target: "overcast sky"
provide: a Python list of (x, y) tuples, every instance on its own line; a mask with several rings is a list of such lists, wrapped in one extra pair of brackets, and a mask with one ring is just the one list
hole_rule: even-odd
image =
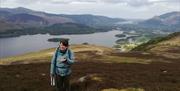
[(39, 11), (44, 11), (49, 13), (62, 14), (87, 14), (102, 15), (112, 17), (121, 18), (140, 19), (145, 19), (153, 17), (153, 16), (162, 14), (173, 11), (180, 11), (180, 0), (0, 0), (0, 7), (6, 7), (10, 8), (23, 7)]

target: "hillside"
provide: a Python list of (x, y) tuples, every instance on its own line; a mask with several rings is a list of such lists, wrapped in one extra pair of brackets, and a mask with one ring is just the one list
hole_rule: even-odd
[[(106, 47), (93, 45), (89, 45), (83, 44), (85, 45), (72, 45), (71, 48), (75, 53), (75, 56), (76, 60), (86, 61), (95, 62), (93, 61), (112, 63), (135, 63), (148, 64), (154, 62), (161, 62), (174, 61), (174, 58), (164, 59), (164, 57), (158, 56), (155, 55), (150, 53), (144, 52), (122, 52), (122, 53), (114, 49)], [(52, 55), (55, 50), (55, 48), (50, 48), (52, 49), (48, 49), (35, 52), (25, 54), (16, 56), (14, 56), (6, 58), (1, 58), (0, 64), (3, 65), (20, 64), (38, 63), (45, 62), (49, 62), (50, 59)], [(163, 59), (164, 61), (160, 60)]]
[(41, 24), (46, 23), (43, 25), (51, 25), (59, 23), (72, 23), (83, 24), (87, 26), (93, 27), (102, 26), (109, 26), (114, 24), (118, 22), (125, 21), (125, 19), (116, 18), (112, 18), (104, 16), (90, 15), (85, 14), (79, 15), (72, 15), (58, 14), (54, 14), (38, 11), (28, 9), (21, 7), (17, 7), (19, 8), (0, 8), (0, 17), (4, 18), (6, 20), (10, 20), (10, 22), (15, 23), (25, 24), (24, 23), (24, 21), (29, 22), (31, 22), (31, 24), (34, 24), (30, 21), (34, 21), (34, 23), (38, 23), (41, 22)]
[(112, 28), (113, 24), (118, 23), (116, 22), (126, 21), (123, 19), (106, 17), (106, 16), (89, 15), (85, 14), (79, 15), (72, 15), (56, 14), (52, 14), (44, 12), (38, 11), (36, 11), (20, 7), (18, 8), (0, 8), (0, 28), (1, 26), (0, 33), (0, 38), (9, 37), (13, 37), (30, 34), (43, 34), (47, 33), (55, 35), (70, 34), (86, 34), (90, 33), (101, 32), (110, 31)]
[(46, 27), (45, 27), (43, 31), (47, 31), (45, 32), (48, 33), (52, 35), (56, 35), (69, 34), (81, 34), (94, 33), (100, 31), (98, 32), (106, 31), (110, 31), (108, 30), (103, 29), (102, 31), (99, 29), (93, 28), (82, 24), (70, 23), (64, 23), (62, 24), (54, 24), (50, 26)]
[[(113, 49), (101, 46), (91, 45), (72, 45), (71, 47), (75, 54), (76, 63), (72, 66), (73, 72), (71, 76), (71, 83), (72, 91), (179, 91), (180, 89), (178, 84), (180, 84), (180, 72), (179, 74), (180, 68), (179, 69), (180, 62), (176, 59), (170, 58), (168, 59), (161, 56), (158, 56), (146, 53), (131, 53), (133, 52), (125, 53), (120, 53)], [(3, 91), (51, 91), (54, 89), (50, 85), (49, 71), (50, 67), (50, 60), (56, 48), (49, 49), (40, 51), (12, 57), (6, 58), (1, 59), (0, 64), (0, 73), (1, 71), (0, 78), (0, 90)]]
[[(38, 24), (33, 25), (35, 26), (38, 25), (36, 28), (24, 28), (24, 29), (22, 28), (12, 29), (10, 25), (8, 24), (2, 23), (2, 25), (0, 21), (0, 25), (7, 26), (8, 26), (8, 30), (5, 31), (3, 30), (0, 31), (0, 38), (10, 37), (14, 37), (24, 35), (42, 34), (58, 35), (69, 34), (88, 34), (98, 32), (103, 32), (110, 31), (110, 28), (93, 28), (82, 24), (72, 23), (66, 23), (54, 24), (50, 26), (38, 28), (39, 27), (40, 27)], [(6, 27), (1, 27), (4, 28)]]
[(141, 22), (139, 24), (143, 26), (150, 27), (158, 28), (163, 27), (167, 28), (170, 27), (178, 27), (179, 29), (180, 21), (180, 12), (176, 11), (178, 12), (171, 12), (163, 14), (158, 16), (154, 16), (154, 17)]
[[(18, 17), (19, 14), (26, 14), (37, 17), (42, 18), (43, 18), (44, 21), (48, 21), (46, 22), (50, 25), (57, 23), (61, 23), (74, 22), (70, 19), (68, 19), (64, 17), (61, 17), (55, 14), (51, 14), (39, 11), (31, 10), (26, 8), (20, 7), (16, 8), (0, 8), (0, 12), (2, 12), (2, 15), (6, 15), (5, 14), (7, 15), (3, 18), (7, 19), (10, 17), (8, 16), (13, 17), (14, 15)], [(21, 22), (20, 20), (19, 22)]]
[(117, 18), (111, 18), (103, 16), (93, 15), (89, 14), (86, 14), (82, 15), (59, 15), (61, 16), (69, 18), (73, 20), (77, 23), (82, 24), (86, 24), (84, 25), (95, 27), (108, 26), (112, 26), (117, 23), (119, 22), (123, 22), (127, 20), (123, 19)]
[[(98, 32), (107, 31), (118, 28), (124, 31), (128, 31), (132, 30), (151, 33), (153, 31), (160, 31), (158, 30), (166, 31), (170, 32), (179, 31), (180, 27), (179, 28), (180, 22), (180, 13), (178, 12), (171, 12), (157, 16), (153, 17), (153, 18), (141, 21), (137, 20), (137, 22), (133, 24), (124, 23), (129, 21), (128, 20), (120, 18), (112, 18), (104, 16), (94, 15), (88, 14), (76, 15), (58, 14), (54, 14), (38, 11), (28, 9), (26, 8), (20, 7), (18, 8), (0, 8), (0, 25), (1, 29), (0, 30), (0, 38), (5, 37), (11, 37), (29, 34), (42, 34), (47, 33), (59, 35), (59, 34), (83, 34)], [(64, 24), (70, 24), (69, 26), (71, 27), (67, 28), (67, 26), (63, 31), (63, 33), (62, 32), (62, 30), (57, 30), (57, 26), (58, 27)], [(72, 29), (71, 24), (81, 25), (84, 27), (82, 28), (78, 27), (78, 29), (74, 29), (78, 31), (71, 31)], [(51, 29), (53, 30), (51, 32), (50, 28)], [(135, 19), (134, 22), (136, 21)], [(85, 29), (83, 28), (86, 27)]]
[(11, 29), (21, 29), (21, 27), (15, 24), (10, 23), (3, 20), (0, 20), (0, 25), (1, 29), (0, 27), (0, 33)]
[(7, 22), (10, 22), (18, 25), (25, 28), (28, 27), (36, 27), (47, 26), (48, 25), (48, 21), (47, 21), (41, 17), (28, 14), (22, 13), (21, 14), (17, 14), (10, 16), (7, 18)]
[(179, 58), (180, 56), (180, 32), (177, 32), (173, 33), (169, 35), (168, 36), (155, 38), (149, 41), (148, 42), (141, 45), (140, 45), (132, 50), (133, 51), (144, 51), (153, 53), (157, 55), (163, 55), (167, 57), (174, 58)]

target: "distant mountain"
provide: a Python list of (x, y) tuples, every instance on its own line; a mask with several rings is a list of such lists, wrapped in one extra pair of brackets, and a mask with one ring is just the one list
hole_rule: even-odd
[(74, 23), (58, 23), (60, 24), (56, 24), (46, 27), (45, 27), (43, 31), (45, 31), (50, 34), (52, 35), (56, 35), (69, 34), (80, 34), (93, 33), (99, 31), (101, 31), (94, 28), (80, 24)]
[(7, 21), (21, 26), (23, 27), (27, 27), (25, 26), (30, 27), (38, 27), (48, 25), (48, 21), (47, 21), (41, 17), (33, 15), (22, 13), (20, 14), (18, 14), (12, 15), (5, 19), (7, 20)]
[(26, 8), (20, 7), (16, 8), (0, 8), (0, 11), (5, 11), (10, 13), (13, 14), (26, 13), (31, 13), (35, 12), (31, 10)]
[[(5, 31), (1, 30), (3, 31), (0, 31), (0, 38), (11, 37), (16, 37), (22, 35), (26, 35), (41, 34), (47, 34), (47, 33), (52, 35), (56, 35), (71, 34), (86, 34), (98, 32), (104, 32), (109, 31), (109, 29), (95, 28), (87, 26), (82, 24), (72, 23), (60, 23), (58, 24), (54, 24), (46, 27), (36, 28), (17, 28), (13, 29), (11, 28)], [(1, 22), (0, 24), (1, 26)], [(10, 26), (9, 24), (8, 26)]]
[[(66, 17), (62, 17), (55, 14), (51, 14), (43, 12), (37, 11), (32, 10), (20, 7), (18, 8), (11, 8), (13, 9), (7, 8), (0, 8), (0, 17), (2, 17), (7, 20), (11, 20), (12, 16), (13, 18), (13, 20), (18, 20), (18, 24), (19, 22), (22, 26), (23, 25), (26, 18), (27, 18), (26, 23), (29, 22), (33, 22), (31, 20), (29, 21), (30, 18), (33, 18), (35, 25), (37, 24), (37, 26), (40, 25), (44, 25), (44, 22), (46, 26), (51, 25), (58, 23), (62, 23), (73, 22), (73, 20), (65, 18)], [(41, 24), (38, 24), (40, 20)], [(17, 23), (16, 21), (15, 23)], [(26, 25), (28, 24), (24, 24)]]
[(8, 21), (0, 20), (0, 33), (11, 29), (21, 29), (21, 27), (19, 27), (19, 26), (12, 23), (6, 22)]
[[(18, 29), (25, 30), (29, 29), (34, 32), (37, 33), (36, 31), (41, 32), (40, 30), (48, 30), (53, 29), (58, 26), (62, 24), (66, 24), (64, 25), (70, 24), (71, 27), (71, 24), (79, 24), (88, 27), (88, 29), (93, 29), (93, 33), (95, 28), (96, 32), (102, 31), (106, 31), (107, 29), (111, 30), (113, 26), (114, 27), (119, 27), (123, 30), (125, 31), (134, 30), (141, 30), (139, 29), (147, 30), (151, 30), (155, 29), (160, 30), (176, 31), (180, 31), (180, 12), (172, 12), (157, 16), (147, 20), (135, 20), (116, 18), (112, 18), (104, 16), (92, 15), (88, 14), (76, 15), (54, 14), (46, 13), (47, 12), (36, 11), (20, 7), (18, 8), (0, 8), (0, 23), (1, 21), (0, 28), (1, 26), (0, 32), (2, 32), (8, 34), (8, 32), (4, 32), (7, 31), (11, 31), (9, 33), (13, 33), (13, 28), (16, 32), (17, 30)], [(37, 28), (35, 30), (31, 30), (35, 28)], [(85, 32), (84, 33), (87, 33), (87, 29)], [(82, 30), (81, 33), (83, 33), (83, 32)], [(53, 34), (55, 33), (50, 32)], [(82, 29), (84, 28), (79, 28)], [(56, 31), (57, 33), (57, 28)]]
[(150, 19), (140, 22), (139, 24), (147, 27), (180, 27), (179, 24), (180, 26), (180, 12), (171, 12), (169, 13), (163, 14), (159, 16), (156, 16)]
[(11, 13), (7, 11), (1, 11), (0, 9), (0, 19), (3, 20), (1, 19), (6, 19), (7, 17), (11, 15)]
[(92, 27), (101, 26), (111, 26), (119, 22), (123, 22), (127, 20), (123, 19), (117, 18), (111, 18), (103, 16), (92, 15), (88, 14), (83, 14), (85, 15), (61, 15), (61, 16), (69, 18), (73, 20), (77, 23), (84, 24), (88, 26), (94, 26)]
[[(16, 15), (17, 18), (19, 14), (20, 15), (19, 17), (23, 16), (20, 14), (27, 14), (31, 17), (31, 19), (33, 15), (40, 18), (40, 17), (42, 18), (41, 20), (42, 22), (42, 19), (44, 19), (43, 21), (47, 21), (47, 23), (45, 24), (52, 25), (58, 23), (77, 23), (82, 24), (93, 27), (100, 26), (109, 26), (114, 24), (118, 22), (125, 21), (125, 19), (113, 18), (106, 17), (104, 16), (88, 15), (87, 14), (83, 15), (72, 15), (56, 14), (52, 14), (44, 12), (36, 11), (28, 9), (21, 7), (17, 8), (11, 8), (13, 9), (7, 8), (0, 8), (0, 17), (4, 17), (4, 16), (8, 15), (8, 16), (4, 18), (8, 18), (10, 14), (12, 18), (12, 16)], [(24, 18), (22, 22), (23, 24), (24, 22)], [(25, 16), (28, 17), (27, 15)], [(28, 19), (30, 18), (26, 18)]]

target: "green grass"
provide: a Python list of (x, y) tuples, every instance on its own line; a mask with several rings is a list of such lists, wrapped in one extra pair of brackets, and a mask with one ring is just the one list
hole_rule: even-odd
[[(166, 41), (172, 39), (172, 38), (180, 35), (180, 32), (177, 32), (173, 33), (167, 36), (163, 37), (157, 37), (150, 40), (149, 41), (142, 44), (138, 46), (131, 50), (134, 51), (145, 51), (150, 50), (153, 46), (152, 45), (154, 45), (163, 41)], [(148, 46), (150, 46), (151, 44), (151, 47)]]
[(14, 62), (23, 61), (23, 62), (27, 61), (30, 62), (35, 60), (39, 60), (48, 61), (53, 54), (53, 53), (55, 50), (55, 48), (51, 48), (51, 49), (42, 50), (40, 51), (27, 53), (22, 55), (8, 57), (6, 58), (1, 58), (0, 61), (1, 59), (0, 64), (8, 64)]
[[(116, 51), (111, 48), (98, 46), (92, 45), (74, 45), (70, 47), (72, 48), (72, 49), (75, 53), (75, 60), (82, 61), (86, 61), (97, 60), (102, 62), (119, 63), (141, 63), (146, 64), (150, 62), (145, 59), (142, 59), (134, 57), (125, 57), (116, 55), (112, 55), (110, 54)], [(26, 63), (43, 62), (50, 62), (50, 61), (55, 50), (55, 48), (50, 48), (52, 49), (47, 49), (35, 52), (28, 53), (21, 55), (4, 58), (1, 58), (0, 64), (2, 65), (14, 63)]]

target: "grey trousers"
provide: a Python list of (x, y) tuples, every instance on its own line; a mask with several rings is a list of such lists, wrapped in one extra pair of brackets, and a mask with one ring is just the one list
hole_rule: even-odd
[(56, 91), (70, 91), (70, 75), (66, 76), (64, 76), (56, 75), (55, 80), (56, 86), (55, 84)]

